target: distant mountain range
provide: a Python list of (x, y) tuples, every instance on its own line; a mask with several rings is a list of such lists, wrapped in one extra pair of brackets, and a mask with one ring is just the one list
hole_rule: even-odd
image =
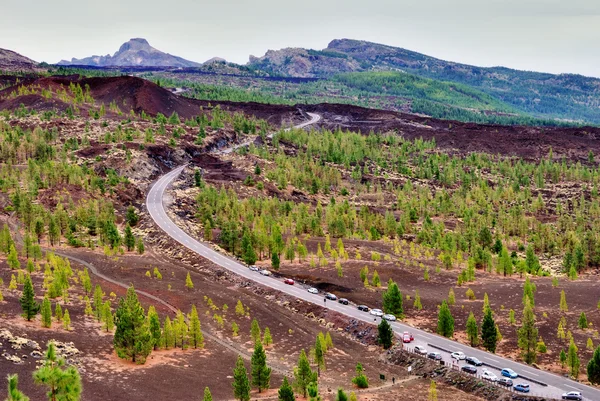
[(81, 59), (72, 58), (71, 61), (62, 60), (57, 64), (65, 66), (74, 65), (104, 67), (129, 67), (133, 66), (154, 67), (181, 67), (185, 68), (192, 67), (198, 67), (202, 65), (158, 50), (151, 46), (146, 39), (140, 38), (133, 38), (122, 45), (114, 55), (99, 56), (95, 55)]

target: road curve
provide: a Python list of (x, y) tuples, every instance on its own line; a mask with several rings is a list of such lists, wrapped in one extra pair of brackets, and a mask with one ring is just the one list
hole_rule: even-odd
[[(190, 236), (173, 222), (167, 214), (164, 205), (163, 199), (166, 190), (171, 183), (183, 170), (187, 166), (183, 165), (175, 169), (158, 179), (149, 192), (146, 199), (147, 210), (154, 221), (165, 233), (185, 247), (216, 264), (240, 276), (305, 301), (324, 306), (334, 311), (364, 322), (377, 324), (381, 321), (368, 313), (358, 311), (353, 305), (343, 305), (333, 301), (325, 301), (322, 295), (308, 293), (305, 289), (295, 285), (288, 285), (275, 278), (261, 275), (256, 272), (250, 271), (247, 267), (231, 257), (224, 255), (213, 249), (210, 244), (204, 243)], [(586, 400), (600, 400), (600, 390), (545, 371), (535, 369), (530, 366), (520, 363), (474, 348), (462, 344), (437, 335), (420, 330), (399, 322), (391, 322), (392, 327), (395, 333), (400, 335), (405, 331), (409, 331), (414, 334), (415, 340), (411, 345), (421, 345), (433, 351), (428, 344), (432, 344), (450, 351), (461, 351), (467, 355), (476, 357), (485, 363), (503, 368), (510, 368), (523, 375), (547, 384), (547, 387), (531, 383), (532, 392), (536, 395), (559, 399), (563, 392), (576, 390), (582, 392)], [(295, 127), (302, 128), (319, 121), (321, 117), (315, 114), (309, 113), (311, 120)], [(445, 361), (451, 362), (449, 354), (443, 352)], [(527, 380), (515, 379), (514, 383), (527, 382)], [(494, 371), (500, 377), (499, 371), (492, 368), (487, 369)]]

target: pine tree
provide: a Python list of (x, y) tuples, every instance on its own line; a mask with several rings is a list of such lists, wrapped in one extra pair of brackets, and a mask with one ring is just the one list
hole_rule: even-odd
[(278, 391), (278, 401), (295, 401), (296, 399), (292, 387), (289, 383), (286, 376), (285, 378), (284, 376), (283, 382), (281, 386)]
[(470, 313), (467, 320), (466, 327), (467, 337), (470, 343), (471, 347), (477, 346), (478, 342), (479, 332), (479, 328), (476, 320), (474, 315), (471, 311)]
[(148, 320), (149, 328), (153, 341), (153, 349), (156, 350), (159, 348), (161, 341), (162, 336), (160, 322), (159, 317), (154, 306), (150, 306), (148, 310), (147, 316)]
[(96, 285), (94, 292), (93, 302), (94, 306), (94, 314), (96, 318), (97, 321), (101, 321), (103, 316), (103, 299), (104, 293), (101, 288), (100, 285)]
[(26, 275), (22, 297), (20, 298), (20, 302), (23, 312), (23, 317), (29, 321), (36, 316), (40, 309), (40, 305), (35, 301), (35, 296), (33, 286), (30, 275)]
[(453, 336), (454, 330), (454, 319), (448, 306), (445, 300), (444, 300), (439, 310), (438, 317), (438, 323), (437, 332), (441, 335), (450, 338)]
[(259, 326), (258, 322), (256, 318), (255, 317), (252, 321), (251, 326), (251, 337), (254, 343), (262, 341), (261, 340), (261, 330)]
[(600, 384), (600, 346), (595, 350), (593, 355), (587, 365), (587, 372), (588, 380), (593, 384)]
[(8, 381), (8, 396), (4, 401), (29, 401), (29, 397), (25, 396), (18, 388), (18, 375), (14, 374), (12, 375), (8, 375), (7, 379)]
[(580, 361), (578, 355), (577, 356), (578, 349), (573, 340), (571, 339), (567, 354), (567, 365), (570, 369), (570, 374), (572, 378), (576, 379), (579, 375)]
[(124, 243), (128, 251), (131, 251), (135, 249), (135, 238), (132, 231), (131, 227), (129, 223), (127, 223), (125, 228)]
[(564, 340), (566, 337), (566, 336), (562, 322), (559, 322), (558, 328), (557, 331), (557, 336), (560, 340)]
[(60, 323), (61, 322), (63, 318), (63, 314), (62, 309), (59, 303), (57, 301), (55, 309), (55, 317), (57, 321), (58, 322)]
[(264, 346), (268, 346), (272, 344), (273, 342), (272, 335), (271, 337), (270, 329), (267, 327), (266, 326), (263, 337), (263, 342)]
[(128, 359), (130, 358), (133, 362), (144, 363), (146, 358), (151, 352), (153, 344), (153, 340), (143, 308), (139, 302), (135, 289), (131, 286), (127, 291), (126, 297), (119, 300), (119, 305), (116, 311), (115, 317), (116, 329), (113, 342), (117, 355), (121, 358)]
[(63, 329), (69, 331), (70, 329), (70, 327), (71, 321), (68, 309), (65, 309), (63, 317)]
[(455, 305), (455, 294), (453, 288), (451, 287), (449, 291), (448, 298), (448, 305), (452, 306)]
[(381, 286), (381, 282), (377, 271), (375, 270), (373, 274), (372, 281), (371, 280), (371, 285), (374, 287), (379, 287)]
[(278, 253), (274, 252), (272, 253), (271, 262), (272, 268), (275, 270), (279, 270), (280, 266), (280, 261)]
[(91, 292), (92, 286), (90, 277), (87, 268), (83, 268), (85, 269), (80, 273), (80, 280), (83, 288), (85, 292), (85, 294), (89, 294)]
[(254, 352), (251, 358), (251, 369), (252, 385), (258, 388), (258, 392), (261, 393), (263, 389), (268, 389), (270, 385), (271, 368), (268, 367), (266, 361), (266, 354), (264, 350), (263, 346), (260, 342), (256, 342)]
[(391, 279), (390, 279), (388, 283), (388, 288), (383, 294), (383, 309), (385, 313), (393, 314), (397, 317), (401, 318), (403, 315), (403, 297), (396, 283)]
[(333, 349), (334, 347), (331, 335), (330, 336), (330, 332), (327, 332), (325, 336), (325, 342), (327, 349)]
[(523, 310), (522, 324), (518, 331), (518, 346), (522, 351), (523, 359), (528, 364), (533, 364), (536, 360), (536, 351), (538, 335), (538, 330), (535, 326), (535, 316), (532, 309), (531, 304), (527, 301)]
[(10, 268), (14, 270), (19, 269), (20, 269), (21, 266), (18, 258), (18, 254), (14, 245), (15, 244), (11, 244), (10, 247), (10, 251), (7, 260), (7, 262)]
[(145, 248), (143, 240), (140, 238), (138, 238), (137, 241), (137, 253), (141, 255), (144, 254), (145, 250)]
[(70, 366), (65, 369), (65, 361), (61, 358), (57, 358), (54, 342), (49, 342), (43, 365), (33, 373), (34, 382), (48, 387), (48, 397), (49, 401), (76, 401), (80, 400), (82, 390), (81, 379), (78, 371), (74, 366)]
[(428, 395), (428, 401), (437, 401), (438, 399), (437, 395), (436, 382), (432, 380), (431, 379)]
[(188, 272), (186, 277), (186, 281), (185, 286), (190, 290), (194, 288), (194, 284), (193, 283), (189, 272)]
[(204, 339), (203, 334), (201, 328), (201, 323), (199, 319), (196, 307), (193, 304), (189, 317), (189, 333), (190, 341), (191, 345), (195, 348), (204, 348)]
[(423, 307), (421, 301), (420, 295), (418, 290), (419, 289), (415, 290), (415, 297), (413, 305), (414, 308), (420, 311)]
[(566, 300), (566, 296), (564, 290), (561, 290), (560, 297), (560, 311), (564, 312), (568, 312), (568, 308)]
[(111, 332), (114, 328), (115, 324), (114, 322), (114, 318), (111, 307), (111, 304), (109, 300), (108, 300), (104, 302), (102, 309), (102, 315), (103, 327), (106, 332)]
[(325, 351), (323, 348), (323, 341), (317, 336), (315, 344), (314, 352), (314, 356), (315, 362), (317, 366), (317, 376), (320, 377), (320, 373), (321, 369), (325, 369), (325, 359), (324, 357)]
[(44, 297), (41, 308), (42, 326), (46, 328), (50, 328), (51, 327), (52, 319), (52, 311), (50, 302), (48, 298)]
[(483, 344), (486, 349), (487, 350), (493, 353), (495, 353), (496, 348), (498, 340), (498, 333), (491, 309), (488, 309), (485, 314), (483, 319), (482, 326), (482, 336), (481, 334)]
[(11, 290), (16, 290), (17, 288), (17, 282), (16, 278), (14, 274), (11, 274), (11, 278), (8, 289)]
[(563, 370), (567, 360), (567, 355), (564, 350), (561, 350), (560, 354), (559, 355), (559, 360), (561, 364), (561, 368), (563, 368)]
[(85, 307), (84, 309), (84, 313), (86, 316), (90, 316), (94, 315), (94, 312), (92, 308), (90, 299), (86, 296), (84, 298), (84, 303)]
[(253, 246), (252, 241), (251, 234), (249, 230), (245, 230), (242, 239), (242, 257), (245, 263), (249, 265), (253, 265), (257, 260), (257, 256)]
[(316, 380), (316, 374), (311, 370), (309, 361), (306, 354), (304, 350), (301, 350), (299, 357), (297, 366), (294, 369), (294, 378), (293, 385), (297, 392), (301, 393), (305, 399), (307, 395), (307, 389), (308, 385)]
[(578, 321), (578, 327), (583, 330), (584, 330), (588, 328), (588, 323), (587, 318), (585, 314), (585, 312), (581, 312), (581, 314)]
[(490, 309), (489, 298), (487, 293), (484, 293), (483, 306), (483, 313), (485, 314), (488, 309)]
[(509, 314), (509, 324), (511, 325), (515, 325), (516, 323), (515, 315), (515, 311), (512, 309), (510, 309)]
[(392, 345), (393, 337), (393, 331), (390, 324), (385, 319), (381, 319), (381, 321), (378, 327), (378, 341), (381, 346), (385, 349), (389, 349)]
[(524, 307), (528, 299), (532, 308), (535, 306), (534, 297), (534, 293), (536, 292), (536, 288), (535, 284), (531, 282), (529, 276), (527, 276), (523, 287), (523, 303)]
[(213, 401), (211, 393), (209, 389), (209, 387), (205, 387), (204, 392), (203, 401)]
[(174, 339), (174, 335), (171, 321), (168, 315), (165, 319), (163, 326), (162, 341), (162, 343), (165, 349), (173, 348), (175, 345)]
[(348, 397), (341, 387), (337, 389), (338, 390), (335, 401), (348, 401)]
[(233, 383), (234, 395), (235, 399), (242, 401), (250, 401), (250, 386), (244, 362), (241, 356), (238, 356), (235, 367), (233, 373)]
[(236, 305), (235, 310), (236, 315), (240, 316), (244, 316), (246, 312), (245, 313), (245, 309), (241, 301), (239, 300), (238, 300)]
[(182, 349), (187, 349), (188, 343), (188, 338), (189, 328), (185, 320), (184, 314), (179, 310), (176, 315), (176, 319), (174, 321), (174, 330), (175, 344), (179, 343)]

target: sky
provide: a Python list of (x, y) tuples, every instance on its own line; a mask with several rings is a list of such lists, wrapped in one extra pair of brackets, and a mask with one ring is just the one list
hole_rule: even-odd
[(480, 66), (504, 66), (525, 70), (559, 73), (574, 73), (600, 77), (600, 0), (305, 0), (301, 1), (271, 0), (104, 0), (91, 2), (78, 0), (2, 0), (2, 21), (0, 25), (0, 47), (16, 51), (37, 61), (55, 63), (62, 59), (112, 54), (129, 38), (144, 37), (155, 48), (193, 61), (202, 62), (216, 56), (230, 61), (245, 64), (250, 54), (261, 57), (268, 49), (291, 47), (322, 49), (333, 39), (344, 38), (365, 40), (404, 48), (442, 59)]

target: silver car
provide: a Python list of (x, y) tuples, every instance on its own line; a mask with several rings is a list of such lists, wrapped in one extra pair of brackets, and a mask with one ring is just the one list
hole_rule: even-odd
[(371, 309), (370, 314), (378, 317), (382, 317), (384, 314), (382, 310), (380, 309)]
[(312, 287), (308, 289), (308, 292), (312, 294), (317, 294), (319, 293), (318, 289), (317, 289), (313, 287)]
[(391, 314), (385, 314), (381, 317), (384, 319), (388, 321), (397, 321), (396, 316), (395, 316)]
[(271, 274), (271, 272), (265, 269), (264, 269), (260, 271), (260, 274), (266, 276), (270, 276)]

